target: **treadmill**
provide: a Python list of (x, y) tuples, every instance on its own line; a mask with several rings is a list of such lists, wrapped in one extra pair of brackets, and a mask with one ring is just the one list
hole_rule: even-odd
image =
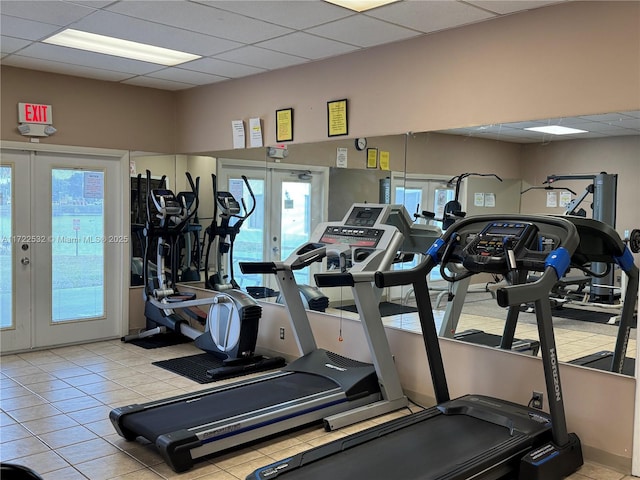
[[(515, 352), (537, 356), (540, 346), (539, 341), (532, 339), (522, 339), (514, 338), (515, 330), (520, 311), (518, 307), (509, 308), (503, 335), (492, 334), (478, 329), (470, 329), (459, 332), (457, 327), (470, 284), (471, 277), (455, 274), (451, 279), (453, 284), (442, 321), (438, 327), (438, 334), (443, 337), (481, 345), (510, 350)], [(435, 232), (441, 233), (439, 228), (428, 225), (413, 223), (404, 206), (389, 218), (388, 223), (395, 225), (406, 238), (401, 250), (405, 253), (422, 254), (428, 250), (436, 239)], [(507, 281), (513, 283), (523, 283), (526, 279), (526, 272), (520, 272), (507, 274)], [(448, 267), (456, 271), (455, 265), (447, 264), (443, 261), (441, 268)], [(441, 271), (443, 278), (450, 275)]]
[[(376, 272), (375, 283), (380, 287), (412, 284), (415, 290), (426, 350), (437, 406), (377, 426), (282, 460), (254, 471), (246, 480), (342, 479), (363, 478), (369, 479), (446, 480), (516, 478), (520, 480), (555, 480), (570, 475), (583, 464), (580, 441), (576, 435), (567, 431), (549, 297), (548, 293), (569, 266), (571, 256), (579, 241), (575, 225), (564, 218), (524, 215), (473, 216), (458, 221), (430, 248), (424, 261), (410, 270)], [(506, 273), (517, 270), (530, 270), (544, 272), (536, 282), (504, 286), (497, 291), (498, 305), (505, 307), (534, 301), (541, 343), (542, 359), (550, 413), (487, 396), (469, 395), (450, 400), (427, 284), (429, 272), (439, 263), (449, 248), (449, 256), (458, 260), (470, 272)], [(540, 251), (538, 239), (542, 236), (553, 239), (554, 246), (551, 252)]]
[[(310, 237), (311, 241), (301, 246), (284, 261), (272, 262), (240, 263), (243, 273), (268, 273), (276, 275), (301, 355), (282, 370), (201, 391), (152, 402), (116, 408), (110, 412), (110, 419), (117, 432), (128, 441), (143, 437), (156, 446), (166, 462), (176, 472), (188, 470), (196, 459), (316, 422), (323, 422), (326, 430), (332, 430), (400, 409), (408, 405), (397, 374), (375, 298), (373, 276), (377, 269), (390, 269), (403, 238), (396, 228), (383, 223), (391, 210), (391, 206), (355, 204), (341, 222), (321, 223)], [(354, 288), (354, 294), (369, 345), (373, 364), (356, 361), (317, 347), (293, 272), (323, 259), (328, 255), (337, 258), (343, 270), (349, 268), (356, 273), (369, 272), (368, 288)]]
[(597, 220), (574, 216), (565, 217), (576, 225), (580, 239), (580, 243), (571, 258), (571, 266), (579, 269), (590, 275), (594, 275), (590, 268), (595, 261), (608, 266), (605, 275), (610, 271), (613, 264), (619, 265), (627, 277), (627, 283), (619, 325), (614, 351), (600, 351), (571, 361), (568, 363), (631, 376), (635, 375), (635, 358), (625, 357), (630, 334), (634, 321), (634, 305), (638, 294), (639, 274), (638, 268), (634, 263), (634, 259), (631, 251), (611, 226)]

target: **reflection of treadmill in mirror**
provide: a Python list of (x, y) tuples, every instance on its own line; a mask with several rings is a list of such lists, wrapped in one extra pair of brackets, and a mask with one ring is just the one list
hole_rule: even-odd
[[(437, 404), (433, 407), (379, 425), (284, 459), (254, 471), (246, 480), (394, 479), (411, 480), (459, 480), (478, 479), (559, 480), (576, 471), (583, 463), (580, 441), (576, 435), (567, 431), (566, 421), (549, 298), (549, 292), (568, 267), (571, 254), (579, 242), (575, 226), (563, 218), (516, 215), (469, 217), (456, 223), (456, 233), (450, 229), (430, 248), (423, 262), (411, 269), (375, 273), (375, 284), (381, 288), (411, 284), (415, 290), (427, 359)], [(429, 274), (449, 248), (454, 248), (463, 266), (470, 272), (522, 270), (544, 272), (536, 282), (505, 286), (496, 291), (499, 306), (516, 306), (526, 302), (534, 302), (541, 341), (542, 362), (550, 413), (484, 395), (466, 395), (450, 401), (445, 370), (428, 290)], [(505, 244), (506, 256), (482, 255), (486, 248), (473, 239), (497, 222), (509, 224), (516, 241)], [(525, 239), (539, 233), (561, 239), (553, 252), (536, 251)], [(461, 242), (451, 239), (455, 235), (461, 236)], [(525, 235), (516, 235), (520, 228)]]
[(639, 272), (630, 249), (623, 242), (615, 230), (605, 223), (596, 220), (573, 216), (564, 217), (575, 223), (581, 242), (571, 258), (571, 266), (579, 269), (590, 275), (595, 275), (590, 266), (595, 264), (608, 266), (603, 273), (610, 276), (613, 263), (619, 265), (624, 272), (628, 279), (614, 351), (601, 351), (571, 361), (570, 363), (596, 369), (608, 371), (633, 376), (635, 372), (635, 358), (625, 357), (630, 334), (634, 321), (634, 307), (638, 292)]
[[(531, 339), (518, 339), (514, 337), (520, 310), (520, 306), (511, 306), (508, 310), (502, 335), (490, 333), (477, 329), (470, 329), (459, 332), (456, 330), (462, 311), (473, 273), (463, 269), (463, 273), (459, 274), (461, 257), (457, 252), (466, 245), (460, 243), (456, 244), (454, 235), (451, 247), (444, 255), (440, 268), (441, 276), (453, 284), (443, 317), (438, 329), (441, 336), (471, 343), (511, 350), (515, 352), (528, 354), (537, 355), (540, 347), (540, 341)], [(528, 229), (511, 229), (500, 224), (490, 225), (477, 235), (482, 237), (476, 247), (480, 258), (487, 258), (496, 257), (505, 258), (508, 244), (527, 245), (529, 249), (532, 244), (537, 244), (538, 240), (537, 236)], [(527, 270), (507, 270), (503, 273), (507, 283), (512, 285), (525, 283), (527, 276)], [(489, 270), (486, 273), (500, 273)], [(455, 273), (448, 273), (445, 268)]]

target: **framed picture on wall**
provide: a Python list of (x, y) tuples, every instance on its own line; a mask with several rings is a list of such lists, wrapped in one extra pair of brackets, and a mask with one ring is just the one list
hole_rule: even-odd
[(281, 109), (276, 111), (276, 142), (293, 141), (293, 108), (287, 108), (285, 109)]
[(348, 122), (347, 99), (341, 99), (327, 102), (328, 135), (330, 137), (348, 135)]
[(378, 149), (376, 148), (368, 148), (366, 152), (367, 154), (367, 162), (366, 167), (369, 169), (377, 169), (378, 167)]

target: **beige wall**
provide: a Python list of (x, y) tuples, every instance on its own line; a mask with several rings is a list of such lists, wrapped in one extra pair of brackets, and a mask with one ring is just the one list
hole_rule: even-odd
[(121, 84), (2, 66), (1, 70), (0, 95), (1, 101), (0, 136), (1, 140), (26, 141), (18, 132), (18, 102), (29, 102), (53, 105), (53, 124), (58, 131), (53, 136), (40, 139), (40, 143), (144, 151), (162, 153), (174, 153), (176, 146), (176, 98), (173, 92), (129, 86)]
[(326, 101), (342, 98), (349, 99), (349, 133), (351, 137), (426, 131), (465, 126), (636, 109), (640, 108), (640, 2), (591, 2), (569, 2), (418, 38), (339, 57), (255, 76), (179, 92), (178, 123), (180, 130), (178, 149), (184, 152), (205, 152), (232, 148), (231, 121), (259, 117), (263, 118), (265, 144), (275, 144), (274, 116), (277, 109), (289, 106), (295, 110), (294, 134), (295, 144), (327, 140)]

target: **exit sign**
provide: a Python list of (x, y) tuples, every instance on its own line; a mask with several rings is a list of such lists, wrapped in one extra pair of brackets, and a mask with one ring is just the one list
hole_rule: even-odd
[(50, 105), (26, 103), (19, 103), (18, 105), (19, 123), (44, 124), (52, 125), (52, 106)]

